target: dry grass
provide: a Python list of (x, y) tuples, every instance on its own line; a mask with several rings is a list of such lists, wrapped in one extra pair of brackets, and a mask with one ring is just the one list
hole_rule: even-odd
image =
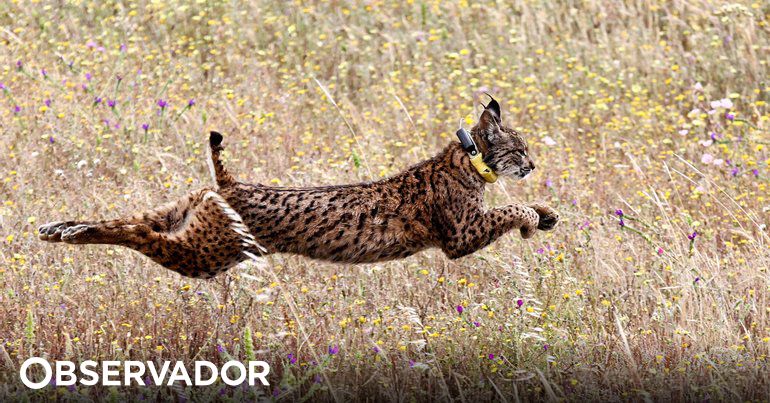
[[(7, 377), (0, 393), (35, 399), (88, 397), (234, 399), (266, 394), (277, 398), (430, 400), (611, 399), (740, 400), (769, 398), (770, 299), (768, 104), (769, 4), (636, 0), (621, 1), (410, 2), (316, 3), (184, 1), (72, 2), (7, 1), (0, 4), (0, 83), (0, 148), (0, 371)], [(137, 254), (121, 248), (53, 245), (37, 241), (34, 228), (45, 221), (118, 216), (156, 205), (211, 183), (204, 162), (206, 132), (215, 128), (226, 134), (228, 166), (244, 180), (287, 185), (335, 184), (381, 178), (433, 154), (451, 140), (459, 118), (476, 119), (480, 91), (489, 91), (502, 101), (504, 120), (525, 132), (539, 169), (526, 181), (505, 180), (489, 188), (489, 205), (539, 199), (558, 207), (565, 219), (557, 231), (524, 242), (514, 233), (470, 257), (451, 263), (437, 250), (382, 265), (339, 266), (286, 255), (246, 265), (212, 281), (192, 281), (165, 270)], [(13, 383), (20, 362), (33, 355), (57, 359), (247, 359), (244, 338), (250, 327), (255, 356), (273, 364), (272, 387), (247, 390), (138, 388), (126, 390), (48, 388), (34, 393)], [(625, 227), (619, 226), (618, 208), (623, 210)]]

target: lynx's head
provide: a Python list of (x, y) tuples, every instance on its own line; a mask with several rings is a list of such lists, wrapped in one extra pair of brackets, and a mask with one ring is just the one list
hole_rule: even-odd
[(471, 129), (476, 141), (481, 140), (484, 162), (500, 176), (511, 176), (522, 179), (536, 168), (530, 156), (526, 141), (518, 132), (502, 124), (500, 106), (496, 100), (491, 99), (482, 114), (477, 125)]

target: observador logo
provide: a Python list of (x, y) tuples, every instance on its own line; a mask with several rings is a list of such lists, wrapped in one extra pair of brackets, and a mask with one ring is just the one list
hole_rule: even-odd
[[(110, 386), (128, 386), (169, 385), (204, 386), (214, 384), (219, 377), (229, 386), (237, 386), (247, 382), (251, 386), (256, 385), (257, 379), (264, 387), (269, 385), (266, 378), (270, 370), (269, 364), (263, 361), (249, 361), (245, 363), (238, 361), (228, 361), (219, 367), (208, 361), (195, 361), (191, 372), (182, 361), (164, 361), (158, 365), (150, 361), (83, 361), (78, 365), (70, 361), (55, 361), (53, 365), (43, 358), (33, 357), (26, 360), (20, 368), (19, 376), (24, 385), (32, 389), (40, 389), (54, 382), (58, 386), (69, 386), (79, 384), (87, 386), (99, 385)], [(40, 377), (30, 376), (37, 373), (38, 369), (42, 370), (42, 379), (31, 380)]]

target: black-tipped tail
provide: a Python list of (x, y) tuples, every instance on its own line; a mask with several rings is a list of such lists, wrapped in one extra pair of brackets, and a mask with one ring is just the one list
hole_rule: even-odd
[(210, 146), (212, 147), (216, 147), (220, 146), (223, 140), (223, 136), (218, 132), (214, 131), (210, 131)]
[(211, 160), (210, 158), (212, 175), (217, 184), (220, 188), (223, 187), (229, 186), (235, 183), (235, 180), (225, 168), (220, 159), (220, 155), (223, 148), (221, 144), (223, 140), (223, 136), (219, 133), (215, 131), (211, 131), (209, 140), (211, 151)]

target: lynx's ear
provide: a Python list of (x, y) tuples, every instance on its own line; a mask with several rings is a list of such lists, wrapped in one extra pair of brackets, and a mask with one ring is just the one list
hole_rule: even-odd
[(486, 105), (485, 109), (492, 111), (494, 113), (496, 120), (498, 124), (501, 124), (501, 111), (499, 103), (490, 95), (490, 94), (486, 93), (485, 94), (490, 97), (490, 102)]
[(480, 117), (478, 126), (481, 132), (486, 139), (491, 142), (495, 141), (499, 134), (500, 130), (499, 117), (493, 112), (489, 109), (485, 109)]

